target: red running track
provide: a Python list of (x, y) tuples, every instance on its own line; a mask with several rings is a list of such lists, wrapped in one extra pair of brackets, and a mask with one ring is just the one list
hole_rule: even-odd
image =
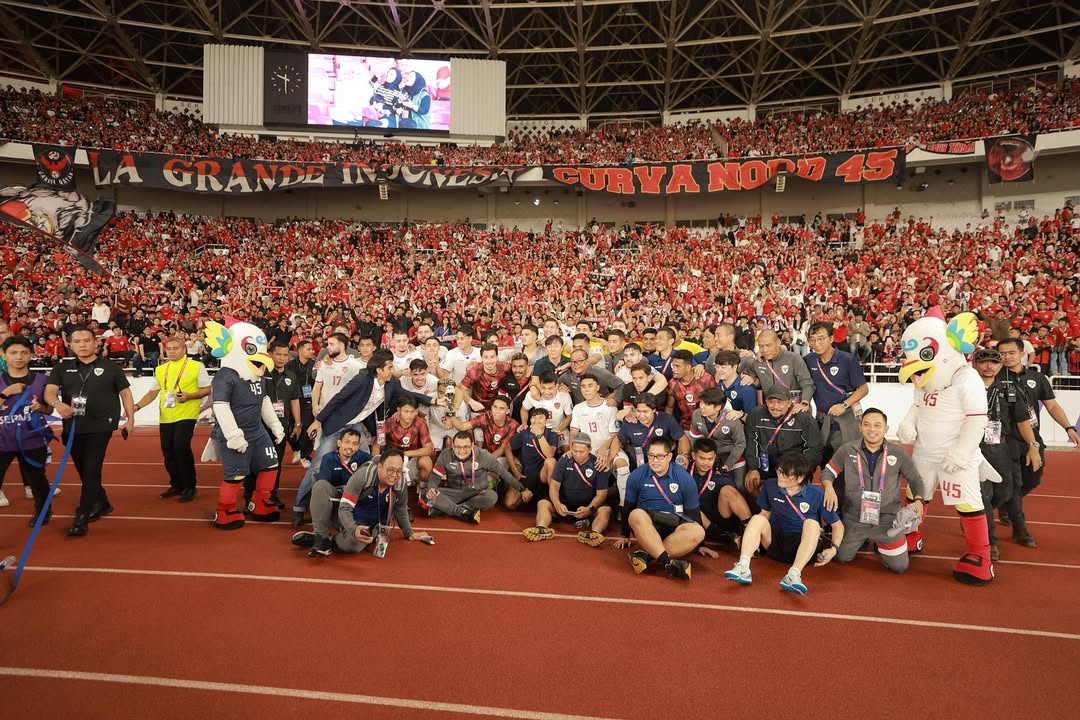
[[(1073, 718), (1080, 695), (1073, 677), (1080, 660), (1080, 557), (1080, 489), (1068, 481), (1080, 471), (1080, 452), (1050, 452), (1045, 485), (1025, 501), (1039, 550), (1017, 547), (1004, 530), (996, 582), (986, 588), (968, 588), (951, 580), (951, 564), (963, 547), (958, 522), (937, 502), (930, 511), (926, 552), (905, 576), (893, 576), (868, 555), (849, 565), (807, 570), (808, 596), (796, 598), (777, 589), (785, 568), (768, 560), (754, 561), (755, 585), (740, 587), (721, 578), (735, 558), (726, 550), (717, 561), (695, 558), (691, 583), (633, 574), (623, 550), (586, 548), (565, 532), (549, 543), (527, 543), (517, 533), (532, 521), (524, 514), (490, 510), (476, 529), (446, 519), (417, 521), (438, 538), (435, 546), (393, 541), (387, 558), (337, 556), (315, 560), (291, 545), (289, 524), (255, 525), (227, 534), (209, 527), (221, 467), (200, 464), (200, 497), (188, 505), (157, 499), (166, 482), (155, 435), (142, 429), (131, 441), (111, 443), (105, 479), (116, 511), (79, 540), (64, 536), (78, 495), (77, 474), (69, 469), (52, 524), (44, 528), (18, 592), (0, 610), (0, 697), (4, 718), (136, 718), (358, 716), (385, 718), (471, 717), (702, 718), (755, 715), (833, 717), (857, 713), (876, 718), (939, 716)], [(16, 554), (25, 540), (32, 501), (22, 499), (15, 469), (6, 476), (11, 506), (0, 510), (0, 555)], [(288, 502), (303, 470), (288, 466), (282, 481)]]

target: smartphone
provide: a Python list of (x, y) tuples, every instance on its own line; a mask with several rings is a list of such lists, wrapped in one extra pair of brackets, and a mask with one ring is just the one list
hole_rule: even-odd
[(121, 431), (122, 438), (126, 441), (128, 439), (129, 435), (127, 428), (122, 428)]

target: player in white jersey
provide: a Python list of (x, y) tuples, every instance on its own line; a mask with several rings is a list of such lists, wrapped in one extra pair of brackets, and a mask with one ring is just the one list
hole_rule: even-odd
[[(436, 401), (440, 395), (440, 383), (437, 377), (430, 373), (426, 360), (422, 359), (415, 359), (410, 363), (409, 374), (401, 379), (402, 387), (411, 392), (424, 393)], [(446, 437), (453, 434), (453, 429), (446, 420), (446, 408), (433, 405), (418, 407), (419, 415), (426, 420), (435, 451), (440, 451)]]
[(391, 351), (393, 356), (394, 366), (394, 376), (401, 378), (409, 374), (411, 361), (423, 356), (421, 352), (418, 348), (412, 346), (409, 340), (408, 333), (401, 331), (395, 331), (392, 337), (391, 344)]
[(313, 412), (316, 416), (337, 393), (366, 366), (363, 362), (347, 354), (347, 337), (340, 333), (334, 333), (327, 341), (327, 361), (318, 362), (315, 381), (312, 391)]
[(449, 373), (456, 384), (461, 384), (470, 365), (480, 361), (481, 357), (480, 350), (473, 346), (473, 327), (464, 325), (457, 332), (457, 347), (448, 351), (441, 364), (442, 369)]
[(557, 433), (559, 437), (559, 447), (565, 450), (569, 445), (569, 439), (567, 433), (573, 407), (573, 403), (569, 394), (565, 392), (559, 392), (557, 383), (552, 373), (546, 372), (537, 379), (537, 383), (530, 388), (523, 401), (521, 415), (523, 427), (527, 427), (529, 412), (532, 408), (538, 407), (545, 408), (549, 413), (547, 428)]
[[(591, 449), (596, 458), (596, 469), (602, 472), (611, 472), (616, 460), (620, 458), (627, 467), (629, 463), (628, 456), (620, 449), (612, 453), (613, 443), (619, 428), (619, 421), (615, 418), (619, 410), (605, 401), (599, 394), (600, 388), (599, 380), (593, 374), (587, 373), (580, 378), (579, 389), (585, 402), (575, 404), (570, 424), (569, 437), (571, 444), (578, 433), (586, 433), (591, 438)], [(621, 477), (616, 473), (616, 478), (621, 500), (624, 496), (628, 472)]]

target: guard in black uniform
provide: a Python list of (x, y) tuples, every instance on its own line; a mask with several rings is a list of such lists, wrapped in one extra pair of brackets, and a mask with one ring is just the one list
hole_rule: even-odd
[(62, 440), (66, 443), (72, 431), (74, 436), (70, 457), (80, 475), (82, 486), (80, 502), (68, 536), (86, 536), (89, 523), (113, 512), (113, 508), (102, 485), (102, 470), (107, 448), (121, 418), (121, 401), (126, 419), (121, 428), (126, 439), (134, 432), (134, 403), (128, 379), (115, 362), (97, 357), (98, 341), (93, 332), (84, 326), (76, 326), (69, 334), (69, 346), (75, 357), (63, 360), (51, 372), (45, 391), (45, 400), (63, 420)]

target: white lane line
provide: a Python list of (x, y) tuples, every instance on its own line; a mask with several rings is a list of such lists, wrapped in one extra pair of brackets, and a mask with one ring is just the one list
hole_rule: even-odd
[(364, 705), (370, 705), (427, 711), (535, 720), (610, 720), (604, 718), (537, 711), (402, 698), (317, 691), (300, 688), (289, 688), (150, 676), (0, 666), (0, 676), (98, 682), (230, 693), (238, 693)]
[(1047, 494), (1037, 493), (1033, 493), (1023, 497), (1026, 500), (1032, 498), (1041, 498), (1064, 499), (1080, 500), (1080, 496)]
[(28, 570), (47, 572), (176, 577), (237, 580), (360, 587), (393, 590), (421, 591), (456, 594), (507, 597), (616, 605), (689, 609), (821, 619), (968, 631), (996, 634), (1028, 636), (1080, 641), (1080, 634), (1041, 630), (900, 618), (739, 606), (693, 602), (531, 592), (368, 581), (229, 573), (127, 569), (121, 568), (91, 568), (28, 566)]
[[(1025, 522), (1029, 525), (1041, 525), (1063, 527), (1080, 527), (1080, 523), (1066, 523), (1032, 520), (1029, 519)], [(960, 518), (956, 515), (948, 516), (927, 515), (926, 518), (945, 520), (956, 520)]]
[[(413, 525), (414, 530), (428, 532), (432, 534), (448, 533), (521, 537), (521, 531), (495, 530), (484, 530), (469, 528), (437, 527), (428, 527)], [(156, 522), (182, 522), (208, 524), (211, 518), (132, 516), (109, 515), (107, 519), (116, 520)], [(1037, 567), (1080, 570), (1080, 565), (1029, 561), (999, 560), (996, 564), (1013, 565), (1023, 565)], [(909, 556), (914, 559), (918, 558), (951, 561), (955, 562), (957, 558), (952, 556), (939, 556), (920, 553)], [(290, 526), (292, 522), (280, 521), (269, 523), (261, 523), (250, 520), (244, 527), (275, 526)], [(553, 539), (576, 540), (576, 533), (561, 533), (557, 531)], [(0, 514), (0, 520), (8, 518), (29, 519), (31, 514)], [(74, 515), (53, 514), (53, 519), (71, 519)], [(718, 547), (722, 545), (711, 541), (706, 544)], [(875, 555), (875, 553), (868, 551), (859, 554)], [(607, 539), (613, 540), (615, 536), (607, 536)], [(309, 522), (305, 527), (311, 526)]]

